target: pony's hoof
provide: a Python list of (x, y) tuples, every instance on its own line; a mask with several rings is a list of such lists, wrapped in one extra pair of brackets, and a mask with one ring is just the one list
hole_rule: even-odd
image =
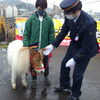
[(12, 86), (12, 87), (15, 91), (16, 87), (16, 86)]
[(29, 86), (24, 86), (26, 88)]
[(29, 73), (26, 73), (26, 77), (28, 74)]
[(29, 86), (25, 84), (23, 86), (26, 88)]

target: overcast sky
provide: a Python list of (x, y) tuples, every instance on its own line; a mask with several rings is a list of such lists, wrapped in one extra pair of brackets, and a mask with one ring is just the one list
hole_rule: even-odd
[[(83, 10), (88, 12), (90, 9), (94, 11), (95, 12), (100, 12), (100, 0), (81, 0), (83, 5), (83, 9), (82, 7)], [(48, 7), (53, 7), (53, 4), (55, 4), (59, 6), (59, 5), (62, 0), (47, 0), (48, 4)], [(36, 0), (20, 0), (22, 1), (30, 3), (35, 4)]]

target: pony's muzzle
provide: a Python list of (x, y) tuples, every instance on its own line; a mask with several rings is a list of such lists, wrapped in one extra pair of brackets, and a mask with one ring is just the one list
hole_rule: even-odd
[(36, 70), (36, 73), (39, 74), (43, 74), (45, 70), (43, 69), (41, 70)]
[(41, 75), (42, 74), (45, 72), (41, 71)]

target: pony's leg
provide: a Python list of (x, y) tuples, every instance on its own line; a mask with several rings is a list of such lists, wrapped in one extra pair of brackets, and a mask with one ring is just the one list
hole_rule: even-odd
[(27, 88), (26, 76), (26, 73), (22, 73), (22, 83), (25, 88)]
[(11, 80), (12, 84), (12, 88), (15, 89), (16, 89), (16, 76), (17, 78), (16, 72), (15, 74), (12, 70), (12, 79)]
[(11, 67), (12, 66), (8, 65), (8, 72), (11, 72)]

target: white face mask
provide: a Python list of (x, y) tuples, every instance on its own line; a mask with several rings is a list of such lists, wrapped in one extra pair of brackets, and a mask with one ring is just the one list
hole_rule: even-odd
[(67, 14), (65, 15), (68, 19), (73, 20), (75, 18), (71, 15)]

